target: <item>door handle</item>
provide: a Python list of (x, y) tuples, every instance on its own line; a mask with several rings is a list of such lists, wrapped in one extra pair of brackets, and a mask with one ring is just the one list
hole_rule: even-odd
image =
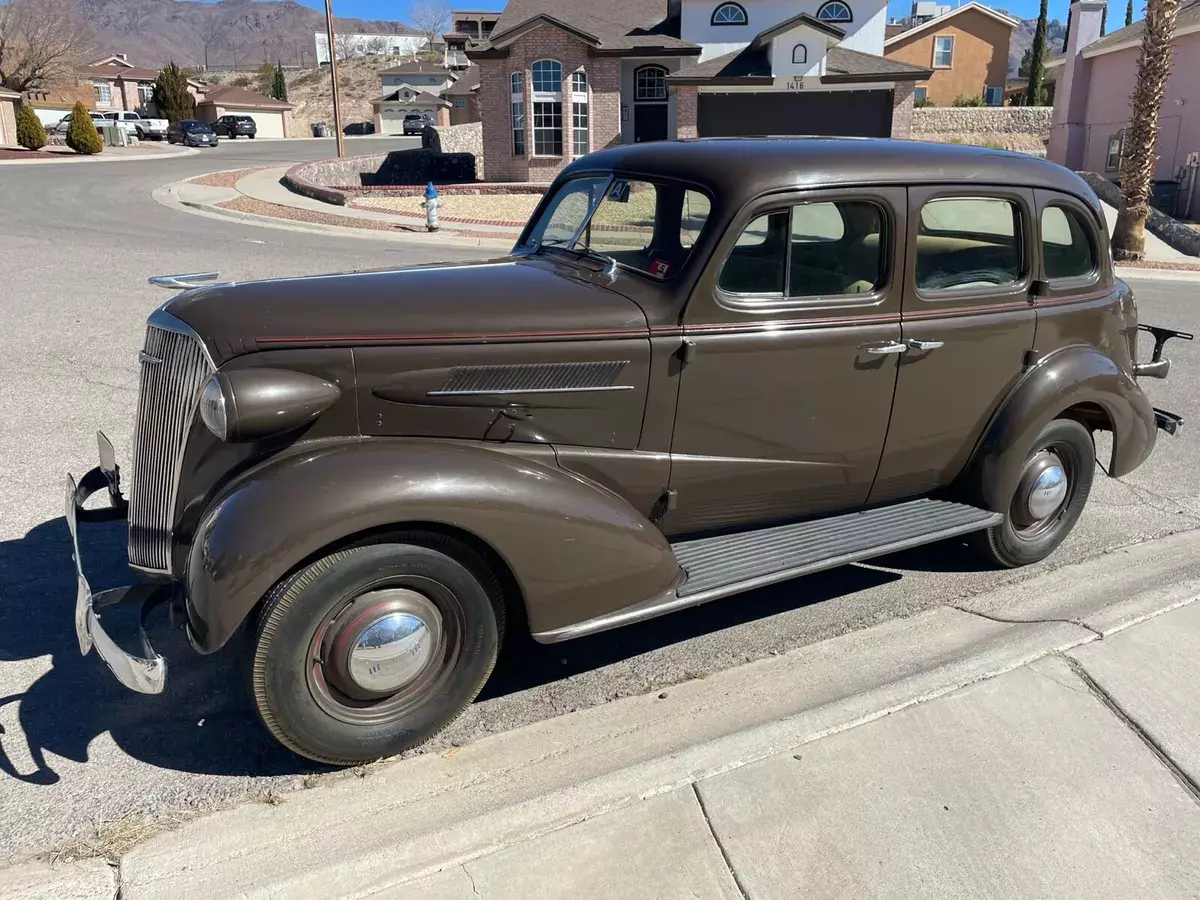
[(883, 341), (861, 345), (859, 349), (873, 355), (879, 355), (894, 354), (906, 352), (909, 348), (907, 344), (897, 341)]
[(944, 346), (944, 342), (940, 340), (929, 340), (907, 339), (907, 345), (909, 349), (921, 351), (928, 351), (940, 348)]

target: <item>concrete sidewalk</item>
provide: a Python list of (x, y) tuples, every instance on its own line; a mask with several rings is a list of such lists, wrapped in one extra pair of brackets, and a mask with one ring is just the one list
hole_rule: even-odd
[[(515, 898), (792, 897), (981, 898), (1195, 898), (1200, 886), (1200, 603), (1200, 530), (1132, 547), (904, 620), (894, 621), (673, 687), (548, 720), (448, 751), (370, 767), (286, 796), (276, 805), (253, 804), (212, 815), (150, 840), (120, 859), (120, 900)], [(114, 897), (115, 884), (94, 861), (77, 870), (37, 863), (0, 873), (0, 897)]]

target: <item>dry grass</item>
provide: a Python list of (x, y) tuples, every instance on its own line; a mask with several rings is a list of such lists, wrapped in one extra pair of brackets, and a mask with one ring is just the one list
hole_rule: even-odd
[(129, 814), (112, 821), (94, 824), (88, 834), (71, 842), (48, 854), (50, 863), (67, 863), (88, 859), (104, 859), (112, 863), (118, 863), (121, 857), (143, 842), (160, 833), (180, 827), (200, 815), (201, 811), (179, 810), (156, 816)]
[(253, 172), (258, 171), (258, 167), (247, 168), (209, 173), (188, 179), (190, 183), (216, 187), (234, 188), (238, 180)]
[[(379, 57), (340, 62), (338, 67), (342, 124), (373, 121), (373, 112), (369, 101), (382, 93), (379, 72), (396, 64), (395, 60)], [(333, 127), (332, 91), (327, 69), (313, 69), (288, 75), (288, 99), (295, 107), (293, 112), (294, 134), (311, 134), (310, 123), (324, 122)]]
[[(439, 204), (439, 216), (450, 219), (466, 219), (510, 222), (524, 224), (541, 198), (536, 194), (442, 194)], [(353, 206), (365, 209), (424, 217), (423, 198), (418, 196), (390, 197), (370, 196), (354, 202)]]

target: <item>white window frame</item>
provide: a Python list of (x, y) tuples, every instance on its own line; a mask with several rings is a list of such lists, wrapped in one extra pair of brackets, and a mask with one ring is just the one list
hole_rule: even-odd
[(793, 47), (792, 54), (792, 64), (807, 64), (807, 49), (806, 45), (802, 43), (798, 43)]
[(1106, 157), (1105, 170), (1111, 172), (1119, 172), (1123, 153), (1123, 145), (1124, 129), (1111, 136), (1108, 141)]
[[(531, 95), (530, 112), (533, 118), (533, 144), (531, 148), (533, 157), (561, 158), (566, 150), (564, 135), (564, 109), (562, 83), (563, 68), (560, 61), (547, 58), (536, 60), (531, 66)], [(538, 68), (540, 64), (551, 64), (557, 68), (558, 79), (549, 83), (556, 85), (557, 90), (546, 90), (546, 82), (543, 76), (539, 89), (538, 72), (544, 73), (547, 67)], [(557, 125), (538, 125), (539, 116), (557, 118)], [(539, 153), (539, 136), (541, 140), (543, 150)], [(553, 152), (556, 145), (559, 152)], [(547, 153), (547, 142), (550, 148)]]
[(526, 156), (525, 109), (523, 86), (523, 77), (521, 73), (515, 72), (510, 75), (510, 114), (511, 134), (510, 149), (514, 157), (522, 157)]
[[(665, 67), (657, 64), (647, 64), (638, 67), (634, 73), (635, 91), (634, 102), (667, 102), (669, 97), (669, 90), (665, 80), (669, 73)], [(661, 91), (655, 90), (653, 95), (643, 93), (643, 80), (642, 75), (653, 71), (661, 75)]]
[(997, 86), (985, 86), (983, 98), (985, 106), (1003, 106), (1003, 87)]
[[(853, 22), (853, 11), (849, 4), (846, 0), (827, 0), (818, 9), (816, 17), (819, 21), (842, 24)], [(833, 15), (832, 11), (840, 8), (845, 10), (845, 15)]]
[[(933, 39), (933, 49), (932, 64), (933, 68), (951, 68), (953, 64), (954, 35), (936, 35)], [(948, 48), (944, 50), (939, 48), (939, 42), (942, 41), (950, 42)], [(946, 62), (942, 63), (937, 62), (941, 53), (946, 53)]]
[(138, 83), (138, 91), (139, 103), (144, 106), (147, 106), (153, 102), (154, 83)]
[(112, 102), (112, 89), (110, 84), (106, 82), (93, 82), (94, 93), (96, 102), (108, 103)]
[[(715, 27), (738, 26), (748, 25), (748, 15), (746, 9), (738, 2), (722, 2), (715, 7), (710, 17), (710, 25)], [(718, 15), (726, 10), (740, 15), (740, 20), (724, 17), (718, 20)]]
[(587, 73), (581, 70), (573, 72), (571, 76), (572, 98), (571, 116), (572, 132), (572, 156), (577, 157), (585, 155), (590, 151), (590, 122), (589, 89)]

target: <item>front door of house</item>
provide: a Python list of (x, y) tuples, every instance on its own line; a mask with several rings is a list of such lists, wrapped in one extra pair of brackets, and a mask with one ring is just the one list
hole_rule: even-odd
[(668, 136), (668, 90), (666, 81), (667, 69), (661, 65), (650, 64), (638, 67), (634, 73), (634, 141), (639, 142), (665, 140)]

